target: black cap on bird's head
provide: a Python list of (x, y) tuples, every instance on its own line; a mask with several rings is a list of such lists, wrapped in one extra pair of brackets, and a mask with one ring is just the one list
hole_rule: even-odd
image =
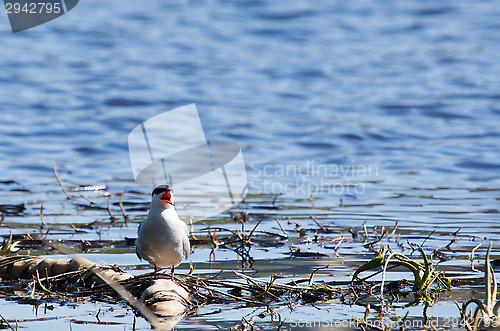
[(167, 185), (159, 185), (153, 190), (152, 195), (159, 194), (164, 192), (171, 191), (171, 188)]
[(160, 199), (166, 203), (171, 204), (173, 204), (173, 192), (171, 188), (167, 185), (159, 185), (153, 190), (152, 195), (153, 196), (157, 194), (160, 194)]

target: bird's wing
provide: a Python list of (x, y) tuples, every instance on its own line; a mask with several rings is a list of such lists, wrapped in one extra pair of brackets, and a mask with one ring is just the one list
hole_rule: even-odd
[(142, 259), (141, 255), (140, 255), (138, 250), (136, 246), (135, 252), (136, 250), (136, 254), (140, 261), (142, 261)]
[[(137, 245), (137, 238), (136, 240), (136, 249), (135, 247), (136, 254), (140, 261), (141, 259), (141, 262), (143, 258), (141, 256), (138, 250)], [(140, 223), (137, 230), (137, 233), (138, 235), (142, 224), (144, 221)]]
[(187, 226), (187, 224), (185, 227), (186, 235), (183, 239), (183, 251), (185, 259), (187, 259), (190, 254), (191, 249), (190, 245), (189, 236), (189, 230)]

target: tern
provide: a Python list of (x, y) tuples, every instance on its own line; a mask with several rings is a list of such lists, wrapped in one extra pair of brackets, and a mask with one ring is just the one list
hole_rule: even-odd
[(154, 268), (154, 272), (155, 278), (159, 268), (171, 267), (171, 278), (174, 282), (174, 268), (180, 264), (183, 259), (187, 259), (190, 252), (189, 231), (186, 223), (180, 219), (174, 207), (173, 192), (171, 188), (167, 185), (160, 185), (155, 188), (152, 193), (152, 197), (151, 206), (147, 218), (138, 226), (138, 236), (135, 242), (136, 246), (136, 253), (139, 259), (148, 261)]

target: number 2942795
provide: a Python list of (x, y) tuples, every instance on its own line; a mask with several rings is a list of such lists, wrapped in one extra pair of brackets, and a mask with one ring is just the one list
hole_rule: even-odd
[(6, 2), (5, 4), (6, 14), (17, 14), (21, 13), (28, 14), (58, 14), (63, 10), (60, 3), (38, 2), (21, 3), (13, 2)]

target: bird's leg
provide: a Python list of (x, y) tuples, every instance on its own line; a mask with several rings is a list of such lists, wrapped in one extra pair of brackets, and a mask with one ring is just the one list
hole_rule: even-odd
[(171, 279), (175, 284), (174, 275), (174, 266), (172, 266), (171, 269)]
[(157, 274), (158, 268), (155, 264), (154, 267), (154, 278), (156, 281), (157, 278)]

